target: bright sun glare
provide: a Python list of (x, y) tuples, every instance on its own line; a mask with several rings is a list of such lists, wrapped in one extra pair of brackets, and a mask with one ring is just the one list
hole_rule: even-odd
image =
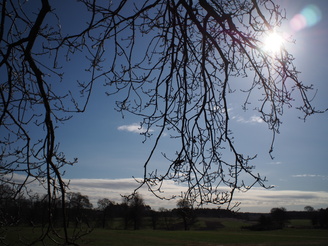
[(284, 41), (283, 37), (276, 32), (271, 32), (271, 33), (267, 35), (267, 36), (264, 40), (263, 44), (264, 44), (263, 50), (266, 52), (275, 54), (279, 52), (282, 48)]

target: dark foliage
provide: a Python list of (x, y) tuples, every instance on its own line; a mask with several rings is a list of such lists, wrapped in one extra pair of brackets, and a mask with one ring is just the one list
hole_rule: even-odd
[(260, 231), (268, 230), (272, 230), (283, 229), (288, 222), (288, 214), (285, 208), (281, 207), (283, 208), (272, 208), (270, 214), (261, 214), (258, 220), (258, 223), (250, 226), (246, 226), (242, 228), (246, 229)]
[(328, 208), (324, 209), (323, 208), (319, 210), (314, 212), (315, 213), (311, 213), (312, 217), (312, 224), (316, 227), (322, 228), (324, 229), (328, 229)]

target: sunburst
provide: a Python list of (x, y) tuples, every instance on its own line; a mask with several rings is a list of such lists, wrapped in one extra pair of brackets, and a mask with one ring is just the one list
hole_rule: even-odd
[(268, 34), (268, 35), (267, 34), (263, 41), (263, 49), (266, 53), (275, 54), (279, 53), (282, 49), (284, 44), (284, 37), (275, 31), (273, 31)]

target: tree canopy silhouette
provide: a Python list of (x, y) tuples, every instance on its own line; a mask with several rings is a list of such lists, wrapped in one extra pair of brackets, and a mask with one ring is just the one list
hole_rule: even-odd
[[(298, 72), (293, 64), (293, 56), (283, 47), (277, 52), (271, 53), (263, 49), (263, 38), (277, 29), (285, 17), (284, 12), (273, 0), (156, 0), (134, 1), (130, 0), (114, 1), (82, 0), (69, 4), (81, 10), (81, 14), (73, 18), (72, 23), (63, 17), (63, 12), (70, 11), (52, 0), (29, 1), (19, 0), (5, 0), (0, 3), (1, 9), (0, 32), (0, 69), (1, 73), (0, 98), (0, 157), (1, 163), (0, 178), (1, 184), (13, 185), (19, 195), (33, 180), (43, 185), (48, 194), (48, 203), (60, 196), (64, 209), (67, 184), (62, 179), (62, 166), (74, 164), (77, 160), (68, 161), (56, 140), (57, 127), (71, 117), (74, 112), (85, 112), (95, 83), (105, 83), (108, 95), (120, 94), (116, 102), (116, 109), (123, 114), (127, 112), (140, 116), (141, 126), (145, 128), (145, 139), (152, 135), (151, 128), (158, 128), (155, 142), (144, 165), (144, 176), (139, 185), (147, 186), (156, 195), (161, 197), (161, 184), (165, 179), (186, 183), (188, 187), (185, 197), (194, 203), (230, 204), (235, 189), (248, 190), (255, 184), (264, 185), (265, 178), (254, 172), (251, 162), (255, 156), (247, 156), (239, 151), (234, 142), (230, 124), (229, 103), (233, 100), (231, 82), (237, 78), (251, 81), (248, 89), (242, 88), (246, 96), (243, 106), (247, 110), (252, 92), (257, 91), (255, 105), (258, 114), (273, 134), (271, 152), (276, 133), (278, 133), (284, 108), (292, 106), (295, 98), (299, 98), (297, 107), (306, 117), (316, 112), (308, 97), (308, 91), (312, 89), (312, 85), (306, 85), (297, 79)], [(161, 138), (165, 134), (170, 134), (175, 141), (179, 141), (179, 149), (174, 153), (162, 153), (168, 162), (167, 171), (162, 173), (156, 170), (147, 170)], [(59, 84), (66, 80), (65, 73), (71, 69), (74, 58), (81, 60), (81, 71), (86, 71), (88, 77), (83, 81), (76, 81), (76, 86)], [(247, 184), (239, 177), (247, 175), (254, 180)], [(23, 174), (24, 180), (17, 180), (14, 174)], [(49, 225), (53, 214), (49, 212)], [(75, 29), (69, 26), (77, 22)], [(81, 97), (76, 94), (76, 89), (81, 93)], [(222, 189), (225, 185), (229, 190)]]

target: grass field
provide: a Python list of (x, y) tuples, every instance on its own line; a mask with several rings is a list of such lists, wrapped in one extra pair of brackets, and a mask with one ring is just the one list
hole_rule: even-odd
[(271, 245), (283, 246), (292, 245), (315, 245), (328, 246), (328, 238), (327, 231), (296, 231), (291, 229), (287, 229), (282, 231), (260, 232), (238, 231), (228, 231), (224, 230), (218, 231), (138, 231), (104, 231), (100, 230), (94, 231), (92, 235), (87, 236), (84, 240), (81, 245), (87, 246), (98, 245), (96, 246), (107, 245), (124, 246), (128, 245), (141, 246), (155, 245), (160, 246), (164, 245), (179, 246), (208, 246), (231, 245)]
[[(283, 230), (267, 231), (255, 231), (241, 230), (240, 226), (245, 224), (243, 221), (230, 219), (221, 219), (220, 222), (225, 227), (214, 231), (201, 231), (197, 230), (185, 231), (144, 230), (135, 231), (129, 230), (119, 230), (95, 229), (89, 234), (83, 237), (78, 243), (82, 246), (161, 246), (221, 246), (232, 246), (241, 245), (248, 246), (252, 245), (256, 246), (288, 246), (305, 245), (328, 246), (328, 231), (316, 229), (305, 229), (287, 228)], [(37, 234), (36, 229), (26, 228), (20, 228), (19, 230), (22, 237), (30, 238)], [(8, 235), (12, 244), (9, 245), (23, 245), (18, 242), (17, 234)], [(302, 226), (306, 225), (307, 221), (292, 221), (292, 225)], [(50, 242), (45, 245), (56, 245)]]

